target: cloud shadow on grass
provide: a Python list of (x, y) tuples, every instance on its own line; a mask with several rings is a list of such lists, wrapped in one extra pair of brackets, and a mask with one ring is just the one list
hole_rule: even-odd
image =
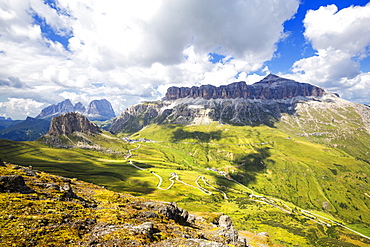
[[(235, 174), (230, 174), (231, 178), (241, 183), (246, 186), (256, 182), (256, 178), (258, 173), (263, 173), (266, 168), (266, 160), (271, 156), (270, 149), (272, 148), (266, 147), (256, 149), (257, 152), (252, 153), (244, 156), (239, 157), (234, 163), (235, 166), (239, 168), (239, 172)], [(273, 162), (271, 159), (269, 162)]]
[(222, 131), (219, 130), (215, 131), (208, 132), (194, 131), (189, 131), (178, 128), (177, 130), (173, 132), (173, 137), (172, 135), (171, 141), (175, 142), (180, 141), (187, 139), (194, 139), (201, 143), (208, 143), (213, 140), (220, 140), (222, 136)]

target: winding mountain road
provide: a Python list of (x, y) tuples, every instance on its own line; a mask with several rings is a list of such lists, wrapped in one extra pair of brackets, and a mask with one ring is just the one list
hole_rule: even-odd
[[(175, 182), (175, 180), (185, 185), (199, 190), (207, 195), (212, 195), (212, 192), (200, 186), (199, 179), (203, 180), (204, 184), (221, 193), (222, 193), (225, 200), (228, 200), (227, 194), (223, 191), (209, 184), (207, 179), (203, 176), (198, 176), (195, 182), (197, 186), (192, 185), (185, 182), (179, 179), (179, 176), (175, 172), (171, 173), (171, 177), (169, 179), (172, 183), (166, 188), (160, 188), (163, 182), (163, 178), (159, 175), (152, 171), (150, 172), (159, 179), (158, 183), (157, 188), (161, 190), (168, 190), (172, 188)], [(300, 208), (294, 205), (299, 211), (295, 213), (302, 217), (306, 218), (315, 222), (318, 224), (330, 227), (333, 225), (336, 225), (344, 228), (360, 236), (365, 238), (370, 239), (369, 237), (346, 226), (340, 223), (323, 216), (316, 214)], [(269, 205), (275, 207), (284, 212), (290, 214), (294, 213), (290, 207), (280, 200), (271, 197), (267, 197), (263, 195), (256, 195), (254, 191), (246, 186), (232, 179), (225, 177), (227, 179), (241, 186), (251, 193), (250, 196), (251, 200)], [(140, 143), (137, 148), (132, 149), (128, 150), (128, 155), (124, 158), (128, 159), (133, 155), (131, 151), (139, 149), (142, 145)], [(147, 170), (136, 165), (130, 160), (128, 160), (129, 164), (136, 168), (140, 170)], [(258, 144), (269, 144), (267, 143), (255, 143)], [(236, 144), (239, 145), (249, 145), (247, 144)], [(183, 143), (186, 144), (192, 144), (190, 143)], [(193, 144), (199, 144), (198, 142)]]

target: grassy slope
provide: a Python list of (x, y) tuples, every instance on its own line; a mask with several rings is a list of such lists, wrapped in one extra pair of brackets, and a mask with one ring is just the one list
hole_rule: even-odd
[[(288, 200), (305, 208), (322, 209), (324, 203), (327, 211), (342, 216), (346, 219), (356, 221), (353, 216), (353, 210), (358, 211), (358, 215), (369, 210), (366, 205), (370, 202), (368, 197), (363, 194), (370, 189), (368, 174), (370, 174), (370, 166), (365, 162), (356, 159), (341, 150), (309, 142), (301, 138), (291, 138), (276, 129), (265, 127), (234, 127), (222, 125), (223, 126), (200, 126), (174, 127), (154, 126), (139, 132), (138, 136), (144, 137), (155, 140), (170, 141), (157, 144), (169, 147), (183, 153), (178, 158), (172, 157), (173, 162), (184, 165), (192, 164), (196, 167), (214, 167), (229, 172), (231, 176), (260, 193), (272, 195)], [(219, 138), (210, 140), (214, 145), (198, 144), (199, 133), (208, 133), (210, 138), (216, 128), (221, 133)], [(171, 133), (182, 133), (183, 137), (176, 139), (182, 142), (187, 142), (192, 144), (171, 143)], [(370, 224), (370, 215), (362, 215), (362, 220)], [(248, 145), (227, 145), (229, 144), (250, 144)], [(185, 156), (190, 156), (190, 160), (186, 161)]]
[[(313, 246), (317, 242), (331, 242), (345, 246), (350, 243), (358, 244), (365, 240), (341, 228), (326, 228), (295, 214), (289, 215), (276, 208), (250, 200), (248, 196), (250, 191), (205, 168), (215, 168), (229, 173), (231, 177), (243, 183), (256, 192), (293, 202), (297, 206), (307, 209), (323, 210), (348, 222), (356, 224), (360, 232), (368, 231), (369, 218), (367, 205), (370, 205), (370, 198), (363, 194), (370, 189), (367, 182), (370, 172), (367, 163), (357, 160), (341, 150), (310, 142), (302, 137), (290, 138), (278, 129), (264, 126), (256, 127), (239, 127), (213, 124), (208, 126), (149, 126), (131, 138), (143, 137), (162, 142), (150, 143), (141, 143), (140, 149), (133, 151), (132, 161), (137, 165), (148, 169), (141, 171), (129, 165), (124, 159), (123, 154), (105, 154), (88, 150), (76, 149), (72, 150), (60, 149), (52, 149), (34, 142), (26, 143), (18, 143), (3, 141), (0, 152), (3, 160), (23, 165), (32, 165), (37, 168), (58, 174), (73, 177), (103, 185), (116, 191), (124, 191), (136, 195), (167, 201), (177, 201), (179, 205), (190, 211), (220, 211), (231, 215), (237, 228), (252, 231), (268, 231), (274, 241), (286, 245)], [(153, 171), (163, 177), (162, 189), (170, 184), (168, 180), (171, 173), (176, 172), (182, 181), (195, 186), (195, 181), (199, 175), (205, 176), (214, 187), (224, 190), (230, 199), (225, 201), (220, 193), (204, 184), (199, 183), (214, 193), (208, 197), (199, 190), (176, 182), (171, 190), (164, 191), (156, 189), (158, 179), (149, 172)], [(95, 142), (108, 148), (125, 153), (130, 149), (137, 147), (137, 144), (126, 144), (116, 139), (99, 136), (93, 138)]]
[[(33, 170), (37, 176), (27, 175), (21, 167), (10, 164), (0, 167), (0, 176), (9, 175), (21, 175), (24, 179), (26, 185), (34, 191), (28, 194), (0, 192), (0, 246), (144, 246), (192, 246), (190, 242), (186, 243), (182, 235), (187, 235), (191, 238), (197, 238), (201, 235), (205, 234), (214, 241), (223, 241), (220, 237), (214, 234), (215, 227), (211, 222), (218, 214), (202, 214), (204, 221), (196, 221), (186, 226), (168, 218), (158, 212), (164, 204), (159, 202), (151, 202), (147, 204), (147, 200), (120, 193), (113, 192), (96, 185), (75, 179), (69, 179)], [(274, 244), (267, 238), (248, 233), (247, 238), (250, 242), (266, 246), (280, 246)], [(145, 222), (151, 222), (154, 226), (153, 233), (148, 233), (134, 229)], [(57, 188), (65, 187), (68, 183), (77, 197), (69, 197)], [(155, 215), (149, 218), (145, 215), (150, 212)], [(173, 242), (162, 243), (169, 240)]]

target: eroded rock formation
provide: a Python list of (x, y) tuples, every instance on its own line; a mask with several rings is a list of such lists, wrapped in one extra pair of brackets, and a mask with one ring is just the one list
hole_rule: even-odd
[(49, 130), (48, 135), (58, 136), (70, 134), (74, 132), (79, 132), (87, 134), (93, 134), (100, 133), (101, 131), (99, 127), (94, 123), (89, 121), (85, 116), (79, 113), (71, 112), (73, 113), (67, 113), (59, 116), (52, 119)]
[(174, 100), (182, 98), (203, 98), (208, 100), (211, 99), (234, 99), (238, 98), (251, 99), (265, 99), (269, 100), (286, 99), (301, 96), (321, 96), (325, 94), (325, 90), (307, 83), (300, 83), (293, 80), (282, 78), (272, 74), (270, 74), (262, 80), (252, 85), (248, 85), (243, 81), (234, 83), (224, 86), (217, 87), (210, 85), (205, 85), (198, 87), (172, 87), (168, 88), (165, 98), (167, 100)]

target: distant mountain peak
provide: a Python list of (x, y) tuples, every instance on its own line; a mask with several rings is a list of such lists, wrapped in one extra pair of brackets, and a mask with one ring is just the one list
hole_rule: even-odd
[(40, 119), (50, 119), (59, 115), (71, 112), (77, 112), (82, 114), (88, 117), (91, 121), (98, 120), (103, 121), (108, 120), (115, 117), (115, 113), (109, 101), (105, 99), (97, 100), (92, 100), (87, 108), (80, 102), (77, 103), (73, 106), (72, 102), (68, 99), (65, 100), (55, 105), (51, 105), (43, 109), (40, 114), (35, 118)]
[(294, 81), (292, 80), (291, 80), (284, 78), (278, 76), (274, 74), (270, 74), (268, 75), (260, 81), (253, 84), (266, 83), (271, 84), (276, 82), (279, 81)]
[(115, 114), (113, 109), (109, 101), (105, 99), (100, 99), (102, 100), (94, 100), (90, 103), (88, 107), (84, 113), (90, 120), (105, 120), (110, 119), (115, 117)]
[(86, 107), (84, 106), (83, 105), (81, 102), (79, 102), (75, 104), (74, 109), (75, 112), (78, 112), (83, 114), (86, 110)]
[(54, 117), (64, 113), (71, 112), (74, 110), (73, 104), (72, 103), (69, 99), (65, 99), (65, 100), (55, 105), (55, 104), (49, 106), (43, 109), (40, 114), (35, 118), (39, 119), (45, 119)]

